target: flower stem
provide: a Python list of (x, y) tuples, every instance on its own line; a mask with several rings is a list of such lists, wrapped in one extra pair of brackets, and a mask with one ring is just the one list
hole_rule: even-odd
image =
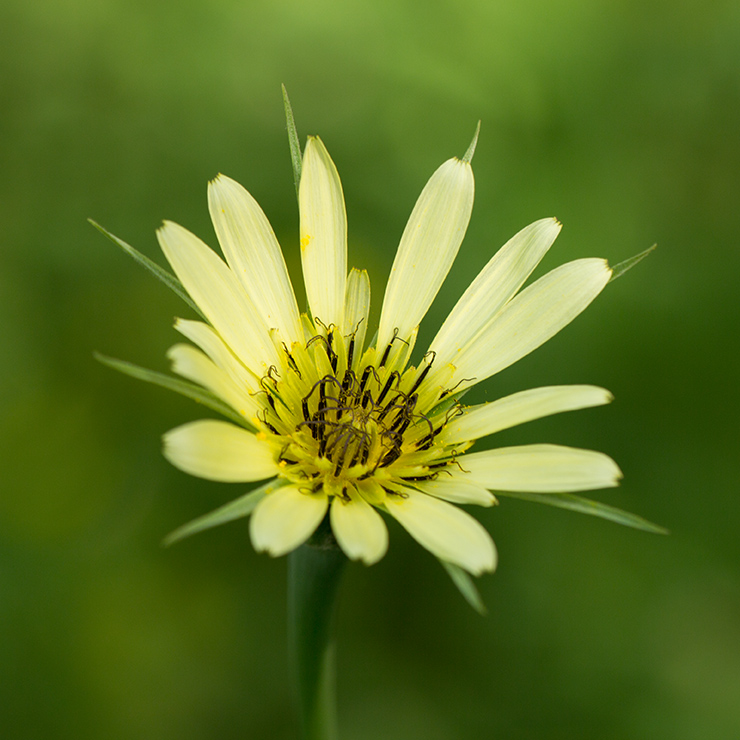
[(335, 599), (346, 558), (338, 547), (326, 521), (310, 541), (290, 554), (288, 560), (288, 639), (300, 710), (303, 740), (337, 740), (335, 665), (335, 646), (333, 636)]

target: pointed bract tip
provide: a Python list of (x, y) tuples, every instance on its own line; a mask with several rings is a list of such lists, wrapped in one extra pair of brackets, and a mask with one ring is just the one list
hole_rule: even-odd
[(465, 163), (471, 163), (472, 159), (474, 155), (480, 131), (481, 121), (479, 120), (477, 124), (475, 132), (472, 140), (465, 154), (461, 160)]
[(617, 264), (610, 268), (612, 274), (610, 280), (610, 282), (622, 276), (629, 270), (640, 262), (657, 248), (657, 243), (642, 252)]

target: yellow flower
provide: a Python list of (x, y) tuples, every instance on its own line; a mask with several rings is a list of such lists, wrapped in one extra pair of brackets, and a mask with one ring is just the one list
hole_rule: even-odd
[(573, 492), (615, 486), (621, 475), (616, 463), (599, 452), (542, 444), (467, 452), (477, 438), (553, 413), (609, 403), (609, 391), (591, 386), (558, 386), (528, 390), (481, 406), (463, 407), (460, 393), (505, 368), (544, 343), (580, 313), (608, 283), (612, 271), (603, 259), (582, 259), (567, 263), (520, 289), (556, 238), (561, 226), (554, 218), (537, 221), (516, 234), (488, 263), (455, 306), (417, 366), (409, 365), (419, 326), (454, 261), (468, 225), (474, 197), (474, 179), (469, 159), (449, 159), (434, 173), (420, 195), (403, 234), (385, 292), (376, 339), (368, 328), (370, 286), (367, 272), (347, 268), (347, 230), (343, 191), (335, 166), (320, 138), (310, 138), (304, 152), (299, 194), (301, 260), (310, 313), (300, 314), (278, 241), (258, 204), (241, 185), (222, 175), (208, 185), (210, 215), (226, 262), (186, 229), (167, 221), (157, 234), (168, 263), (208, 322), (179, 319), (175, 327), (193, 344), (176, 344), (169, 352), (174, 372), (203, 387), (230, 407), (242, 424), (204, 419), (174, 429), (164, 436), (164, 456), (182, 471), (211, 480), (237, 482), (271, 480), (257, 490), (174, 533), (173, 538), (251, 512), (250, 533), (255, 549), (279, 556), (306, 542), (328, 513), (334, 537), (348, 557), (372, 564), (384, 556), (389, 539), (381, 511), (395, 518), (422, 545), (443, 561), (477, 574), (496, 568), (496, 549), (487, 531), (457, 504), (493, 505), (495, 491), (550, 493)]

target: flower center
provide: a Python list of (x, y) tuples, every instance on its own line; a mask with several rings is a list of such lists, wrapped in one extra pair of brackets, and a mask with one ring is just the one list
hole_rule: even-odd
[(441, 383), (426, 382), (435, 357), (427, 356), (421, 369), (406, 365), (412, 346), (397, 337), (381, 352), (369, 347), (360, 358), (353, 335), (345, 337), (330, 327), (303, 343), (282, 347), (284, 361), (281, 368), (273, 368), (260, 380), (265, 399), (263, 420), (265, 436), (279, 448), (279, 458), (284, 477), (339, 493), (348, 486), (372, 477), (382, 484), (433, 478), (451, 462), (456, 451), (434, 441), (449, 420), (460, 412), (459, 405)]

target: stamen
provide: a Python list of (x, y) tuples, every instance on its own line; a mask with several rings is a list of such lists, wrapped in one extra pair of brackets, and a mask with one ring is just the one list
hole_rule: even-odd
[(433, 355), (431, 359), (426, 366), (419, 375), (417, 379), (409, 391), (409, 395), (413, 394), (419, 387), (430, 371), (434, 360), (436, 357), (436, 353), (432, 352), (428, 353)]
[(348, 348), (347, 357), (347, 366), (351, 371), (353, 359), (355, 344), (355, 332), (351, 336)]
[(381, 392), (376, 400), (376, 405), (381, 405), (388, 392), (389, 392), (392, 386), (394, 381), (399, 382), (400, 380), (400, 375), (397, 371), (393, 371), (390, 375), (386, 383)]

